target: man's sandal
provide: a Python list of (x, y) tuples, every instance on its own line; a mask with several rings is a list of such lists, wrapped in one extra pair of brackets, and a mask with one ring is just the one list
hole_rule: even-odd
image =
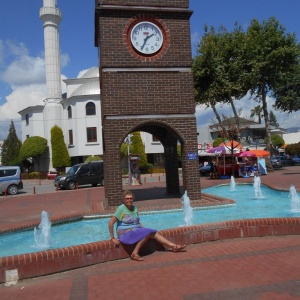
[(130, 258), (132, 259), (130, 260), (139, 261), (144, 261), (144, 259), (140, 256), (137, 254), (131, 254)]

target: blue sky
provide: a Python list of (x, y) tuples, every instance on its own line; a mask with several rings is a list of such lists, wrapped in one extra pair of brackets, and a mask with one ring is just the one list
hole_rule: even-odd
[[(17, 112), (31, 105), (35, 105), (45, 98), (44, 40), (42, 22), (39, 18), (39, 10), (43, 4), (43, 0), (9, 0), (2, 4), (0, 12), (0, 141), (7, 137), (10, 119), (13, 119), (19, 135), (20, 129), (20, 118)], [(300, 36), (300, 19), (298, 15), (300, 10), (300, 0), (190, 0), (190, 7), (194, 12), (191, 21), (191, 43), (194, 51), (203, 33), (204, 24), (217, 28), (223, 24), (230, 31), (236, 21), (246, 29), (252, 19), (265, 20), (274, 15), (289, 33), (295, 33), (299, 42)], [(62, 13), (63, 18), (60, 24), (60, 42), (62, 61), (62, 77), (76, 78), (81, 71), (88, 69), (98, 64), (98, 57), (97, 50), (94, 46), (94, 0), (58, 0), (58, 6)], [(299, 116), (300, 112), (291, 114), (288, 119), (285, 113), (275, 112), (280, 125), (284, 127), (300, 126)], [(196, 108), (197, 124), (208, 124), (213, 116), (210, 109)], [(230, 109), (224, 105), (219, 112), (231, 114)], [(249, 115), (250, 107), (247, 108), (243, 115)], [(270, 108), (273, 100), (269, 98)]]

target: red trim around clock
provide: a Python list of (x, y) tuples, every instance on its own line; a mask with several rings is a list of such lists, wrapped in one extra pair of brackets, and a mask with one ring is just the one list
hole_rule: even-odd
[[(125, 44), (127, 49), (132, 56), (142, 61), (154, 61), (160, 59), (166, 52), (170, 46), (170, 34), (169, 30), (162, 20), (150, 15), (138, 15), (137, 17), (131, 18), (124, 28), (123, 34), (123, 38), (124, 44)], [(151, 22), (158, 26), (161, 30), (163, 35), (164, 41), (162, 47), (156, 53), (147, 55), (148, 54), (143, 54), (139, 52), (132, 46), (130, 38), (131, 32), (134, 26), (141, 21), (146, 21)]]

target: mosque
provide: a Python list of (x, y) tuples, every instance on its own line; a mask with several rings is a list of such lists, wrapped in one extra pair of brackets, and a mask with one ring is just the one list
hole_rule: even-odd
[[(47, 139), (49, 148), (49, 152), (40, 166), (40, 170), (53, 170), (51, 155), (51, 139), (50, 132), (52, 127), (56, 125), (62, 129), (72, 164), (81, 163), (90, 155), (103, 156), (101, 113), (101, 106), (99, 76), (99, 67), (94, 67), (88, 70), (78, 78), (74, 79), (67, 79), (63, 80), (66, 85), (66, 93), (62, 95), (59, 37), (59, 24), (62, 18), (61, 12), (57, 6), (57, 0), (43, 0), (43, 6), (40, 10), (40, 17), (43, 22), (44, 30), (45, 55), (46, 77), (46, 99), (42, 100), (40, 105), (30, 106), (20, 111), (21, 121), (22, 141), (32, 136), (40, 136)], [(160, 142), (148, 133), (142, 132), (141, 135), (149, 162), (155, 164), (163, 164), (163, 147)]]

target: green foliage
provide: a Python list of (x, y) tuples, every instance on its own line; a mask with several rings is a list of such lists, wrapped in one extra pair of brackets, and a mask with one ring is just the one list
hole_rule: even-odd
[(269, 116), (270, 125), (276, 127), (274, 128), (278, 128), (279, 126), (279, 122), (278, 124), (277, 119), (275, 115), (271, 109)]
[(181, 144), (177, 145), (177, 151), (178, 165), (179, 169), (182, 165), (182, 154), (181, 145), (179, 145)]
[(248, 61), (250, 67), (248, 75), (248, 79), (250, 86), (250, 94), (255, 97), (256, 100), (262, 103), (264, 119), (265, 119), (267, 138), (267, 149), (270, 149), (271, 145), (271, 135), (269, 117), (267, 103), (267, 94), (273, 91), (273, 92), (283, 84), (285, 78), (294, 72), (295, 68), (298, 64), (299, 56), (299, 48), (296, 41), (295, 35), (287, 34), (286, 35), (285, 28), (273, 17), (261, 23), (256, 19), (252, 20), (247, 32), (248, 45), (247, 49)]
[(224, 138), (220, 137), (216, 139), (213, 141), (213, 147), (217, 147), (218, 146), (222, 143), (224, 142)]
[[(131, 134), (131, 143), (129, 146), (129, 150), (130, 154), (140, 155), (139, 156), (139, 165), (141, 169), (146, 168), (147, 164), (147, 159), (145, 151), (145, 148), (140, 135), (140, 132), (135, 132)], [(121, 157), (124, 157), (128, 155), (128, 143), (122, 143), (120, 151), (121, 153)]]
[(103, 158), (100, 156), (96, 156), (92, 155), (86, 158), (88, 159), (85, 160), (86, 164), (87, 162), (96, 161), (101, 161)]
[(286, 146), (285, 151), (287, 153), (291, 155), (300, 155), (300, 143), (296, 143), (294, 144), (290, 144)]
[(153, 172), (153, 174), (156, 173), (165, 173), (165, 168), (159, 167), (154, 167), (150, 168), (148, 173), (152, 174)]
[(138, 154), (139, 156), (139, 166), (142, 167), (146, 166), (147, 162), (147, 156), (146, 158), (145, 148), (141, 138), (140, 132), (134, 132), (132, 135), (131, 140), (132, 152), (130, 153), (134, 154)]
[(275, 109), (290, 113), (300, 110), (300, 65), (298, 59), (298, 65), (294, 67), (294, 71), (286, 75), (280, 83), (276, 85), (273, 92), (273, 96), (275, 97), (275, 104), (273, 105)]
[(52, 157), (52, 161), (53, 167), (58, 169), (60, 168), (64, 168), (71, 165), (71, 159), (68, 152), (64, 139), (63, 133), (60, 127), (56, 125), (51, 128), (51, 137)]
[(39, 168), (39, 165), (40, 157), (47, 152), (48, 148), (46, 139), (38, 136), (33, 136), (25, 140), (20, 149), (20, 154), (19, 156), (21, 160), (25, 160), (31, 157), (31, 158), (35, 159)]
[(16, 134), (16, 131), (14, 125), (14, 123), (11, 119), (11, 122), (8, 135), (6, 139), (4, 141), (2, 147), (2, 165), (6, 166), (15, 165), (19, 165), (20, 163), (19, 154), (22, 143), (21, 142), (18, 138)]
[(278, 147), (279, 148), (285, 144), (285, 142), (283, 138), (279, 135), (273, 135), (271, 136), (271, 140), (273, 147), (277, 148), (275, 147)]

